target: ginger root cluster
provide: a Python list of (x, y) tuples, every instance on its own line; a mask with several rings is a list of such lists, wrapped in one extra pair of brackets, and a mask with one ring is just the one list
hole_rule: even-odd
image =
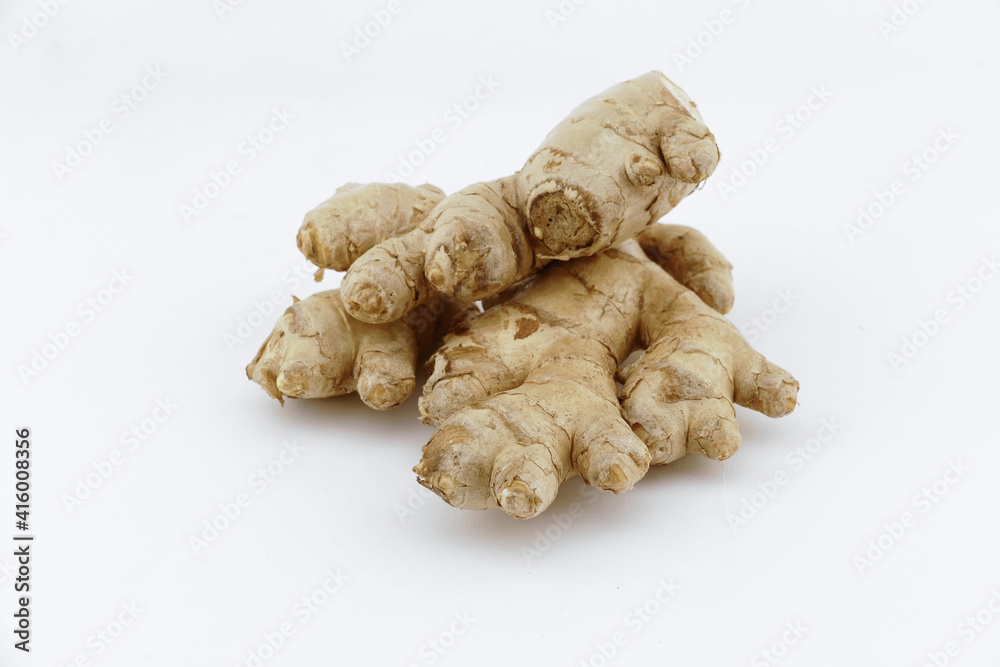
[(454, 506), (469, 509), (499, 508), (515, 518), (533, 518), (551, 504), (563, 480), (576, 476), (613, 495), (632, 489), (652, 465), (669, 463), (691, 452), (722, 461), (741, 445), (735, 403), (777, 418), (794, 410), (799, 385), (790, 374), (761, 357), (724, 316), (734, 301), (730, 264), (702, 234), (690, 228), (657, 222), (713, 173), (720, 156), (715, 140), (686, 94), (657, 71), (617, 85), (583, 103), (553, 130), (517, 173), (448, 194), (431, 185), (348, 184), (307, 214), (297, 236), (298, 247), (320, 270), (347, 271), (340, 288), (296, 301), (280, 318), (246, 373), (274, 398), (324, 398), (354, 392), (372, 409), (398, 406), (416, 388), (418, 363), (426, 356), (429, 375), (418, 403), (422, 421), (438, 428), (415, 467), (418, 481)]

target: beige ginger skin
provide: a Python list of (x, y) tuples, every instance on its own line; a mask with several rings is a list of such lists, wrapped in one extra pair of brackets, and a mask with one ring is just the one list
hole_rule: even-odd
[[(715, 141), (687, 96), (658, 72), (652, 72), (589, 99), (557, 126), (518, 173), (446, 196), (434, 186), (346, 185), (307, 215), (298, 235), (298, 247), (320, 269), (347, 270), (342, 287), (292, 304), (246, 370), (273, 397), (317, 398), (357, 392), (369, 406), (383, 410), (398, 404), (415, 389), (417, 361), (448, 331), (443, 344), (428, 362), (431, 374), (419, 403), (423, 421), (439, 427), (415, 469), (419, 481), (456, 507), (472, 509), (500, 508), (515, 518), (533, 518), (551, 504), (561, 483), (576, 474), (604, 491), (617, 494), (634, 487), (651, 465), (669, 463), (691, 452), (723, 460), (741, 444), (734, 403), (779, 418), (795, 408), (799, 383), (758, 354), (723, 316), (734, 303), (730, 264), (701, 234), (683, 226), (654, 224), (711, 174), (720, 158)], [(636, 351), (642, 353), (633, 364), (621, 365)], [(485, 313), (470, 304), (483, 301)]]

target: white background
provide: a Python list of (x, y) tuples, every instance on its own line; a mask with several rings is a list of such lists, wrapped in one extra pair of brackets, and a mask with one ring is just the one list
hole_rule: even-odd
[[(1000, 7), (985, 0), (908, 2), (911, 15), (889, 34), (891, 0), (678, 3), (587, 0), (557, 22), (558, 2), (409, 1), (361, 52), (345, 58), (342, 48), (387, 2), (333, 3), (248, 1), (222, 14), (210, 1), (70, 2), (46, 20), (34, 1), (10, 0), (0, 8), (0, 179), (4, 445), (0, 467), (0, 540), (13, 536), (13, 443), (15, 427), (33, 430), (32, 654), (13, 650), (13, 546), (0, 548), (0, 665), (252, 665), (262, 649), (266, 665), (765, 665), (771, 645), (783, 665), (923, 664), (954, 641), (948, 665), (996, 665), (1000, 650), (1000, 579), (997, 327), (1000, 279), (982, 263), (1000, 252), (996, 210)], [(414, 399), (391, 413), (371, 413), (355, 397), (280, 406), (244, 377), (244, 368), (289, 300), (337, 285), (337, 275), (312, 284), (293, 241), (303, 214), (344, 182), (379, 181), (438, 126), (447, 136), (407, 182), (432, 182), (448, 191), (515, 171), (553, 125), (583, 99), (651, 69), (661, 69), (696, 100), (723, 153), (718, 171), (669, 218), (704, 230), (735, 266), (737, 304), (730, 317), (768, 358), (793, 372), (802, 384), (799, 409), (778, 422), (741, 410), (743, 449), (725, 464), (694, 457), (651, 472), (632, 493), (593, 500), (578, 478), (566, 484), (553, 507), (536, 519), (520, 523), (499, 512), (462, 512), (420, 491), (410, 470), (432, 430), (418, 423)], [(251, 502), (208, 547), (194, 549), (190, 541), (243, 492)], [(241, 171), (187, 222), (181, 209), (232, 159)], [(853, 241), (844, 230), (897, 179), (901, 195)], [(500, 84), (458, 128), (443, 115), (475, 91), (481, 76)], [(295, 116), (252, 160), (239, 147), (267, 125), (276, 108)], [(55, 168), (105, 118), (114, 128), (69, 174)], [(19, 370), (71, 323), (80, 329), (34, 376)], [(262, 492), (255, 474), (293, 440), (302, 450)], [(167, 74), (124, 119), (120, 102), (157, 66)], [(131, 277), (99, 314), (79, 305), (102, 297), (116, 270)], [(804, 465), (793, 454), (819, 435), (827, 441)], [(719, 189), (741, 168), (753, 174), (728, 197)], [(274, 652), (264, 642), (284, 624), (295, 632)], [(762, 165), (743, 164), (770, 139), (777, 148)], [(920, 347), (894, 369), (888, 354), (902, 352), (906, 338)], [(321, 592), (328, 570), (347, 578), (334, 594)], [(151, 433), (133, 450), (122, 435), (144, 425)], [(177, 406), (152, 432), (157, 399)], [(117, 450), (120, 463), (106, 480), (94, 475)], [(142, 609), (118, 635), (122, 604)], [(928, 150), (935, 163), (913, 173), (912, 157)], [(306, 617), (298, 601), (311, 594), (324, 602)], [(931, 337), (919, 332), (937, 310), (945, 314)], [(657, 602), (662, 580), (679, 587), (672, 600)], [(797, 112), (802, 122), (791, 133), (779, 122)], [(983, 627), (977, 632), (964, 620), (982, 610)], [(917, 497), (938, 482), (934, 503)], [(950, 465), (968, 470), (943, 482)]]

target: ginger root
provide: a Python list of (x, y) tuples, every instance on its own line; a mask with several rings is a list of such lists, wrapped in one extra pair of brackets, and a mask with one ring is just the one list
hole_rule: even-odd
[(362, 185), (351, 183), (338, 188), (334, 195), (306, 214), (297, 238), (298, 247), (308, 260), (321, 269), (345, 271), (362, 255), (381, 242), (399, 236), (416, 228), (445, 196), (443, 191), (429, 184), (413, 187), (401, 184), (370, 184)]
[[(424, 422), (438, 427), (414, 469), (420, 482), (454, 506), (470, 509), (500, 508), (515, 518), (533, 518), (552, 503), (562, 482), (577, 474), (604, 491), (619, 494), (634, 487), (651, 465), (666, 464), (692, 452), (721, 460), (733, 455), (741, 441), (734, 403), (780, 418), (795, 409), (799, 384), (790, 374), (764, 359), (723, 316), (733, 305), (731, 266), (703, 235), (683, 226), (654, 224), (715, 170), (719, 150), (691, 100), (658, 71), (618, 85), (583, 103), (558, 125), (516, 174), (474, 185), (448, 196), (431, 185), (348, 184), (307, 215), (297, 237), (300, 250), (320, 269), (347, 270), (341, 288), (298, 300), (282, 316), (246, 372), (273, 397), (317, 398), (355, 392), (370, 406), (381, 410), (398, 404), (414, 390), (418, 359), (444, 334), (444, 342), (427, 363), (431, 372), (418, 405)], [(633, 352), (641, 352), (634, 363), (623, 365)]]
[(324, 398), (357, 392), (367, 406), (381, 410), (395, 407), (409, 396), (415, 387), (418, 359), (444, 332), (462, 310), (461, 306), (439, 299), (427, 302), (404, 319), (384, 324), (372, 324), (356, 320), (348, 315), (338, 290), (328, 290), (294, 302), (279, 319), (274, 329), (246, 370), (248, 378), (257, 383), (271, 396), (284, 403), (284, 398)]
[[(767, 361), (746, 342), (735, 327), (705, 302), (725, 311), (732, 300), (728, 264), (703, 237), (682, 228), (653, 225), (636, 241), (629, 241), (597, 255), (549, 265), (522, 295), (488, 309), (451, 333), (429, 363), (433, 369), (419, 404), (425, 423), (439, 426), (415, 469), (419, 482), (456, 507), (471, 509), (501, 508), (516, 519), (534, 517), (553, 502), (560, 484), (576, 473), (605, 492), (620, 493), (632, 488), (653, 464), (666, 464), (692, 452), (722, 461), (736, 452), (741, 440), (733, 403), (749, 407), (774, 418), (790, 413), (796, 405), (798, 383), (785, 371)], [(668, 274), (677, 271), (701, 293), (702, 299)], [(643, 352), (635, 364), (619, 369), (635, 349)], [(624, 386), (617, 392), (615, 373)]]
[(549, 261), (591, 255), (630, 238), (671, 210), (714, 170), (720, 157), (716, 143), (690, 99), (661, 73), (653, 72), (613, 87), (579, 106), (547, 136), (541, 147), (527, 161), (523, 168), (512, 176), (470, 186), (440, 201), (421, 224), (407, 233), (383, 240), (358, 258), (348, 270), (341, 287), (345, 307), (354, 318), (373, 323), (395, 321), (436, 293), (467, 302), (491, 297), (528, 277)]

